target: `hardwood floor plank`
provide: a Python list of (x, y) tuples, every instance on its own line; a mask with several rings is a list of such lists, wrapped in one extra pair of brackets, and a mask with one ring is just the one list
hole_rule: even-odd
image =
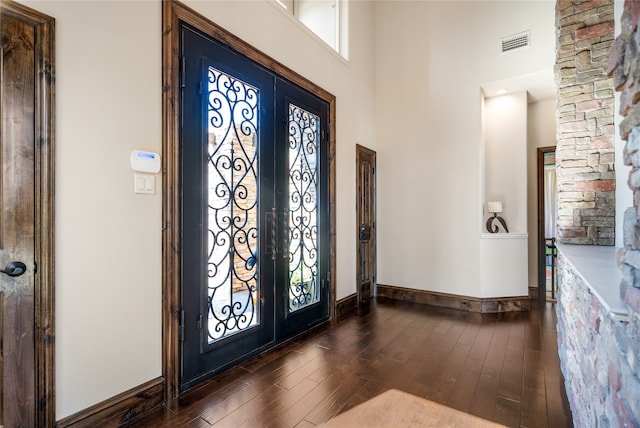
[(473, 324), (466, 323), (464, 325), (465, 329), (458, 342), (468, 345), (472, 346), (475, 342), (478, 335), (480, 331), (480, 326)]
[(495, 326), (493, 323), (487, 323), (481, 325), (471, 346), (472, 346), (469, 354), (469, 358), (477, 360), (484, 361), (490, 346), (493, 335), (494, 334)]
[(302, 421), (304, 415), (295, 420), (283, 417), (292, 408), (299, 402), (304, 402), (317, 390), (319, 386), (316, 382), (306, 379), (294, 387), (280, 395), (271, 405), (262, 409), (254, 410), (250, 410), (249, 417), (233, 428), (243, 427), (250, 428), (271, 426), (276, 427), (293, 427), (298, 423)]
[(461, 411), (468, 412), (473, 398), (474, 394), (482, 369), (483, 361), (474, 359), (467, 357), (462, 370), (457, 377), (455, 382), (445, 403), (448, 406)]
[(356, 406), (365, 402), (386, 391), (387, 387), (381, 382), (376, 379), (369, 379), (366, 383), (361, 386), (342, 409), (339, 413), (347, 411)]
[(509, 427), (520, 427), (520, 403), (501, 396), (497, 397), (497, 398), (495, 411), (493, 421)]
[(400, 362), (394, 359), (385, 369), (385, 371), (380, 373), (381, 375), (380, 380), (387, 389), (396, 389), (403, 390), (414, 380), (423, 364), (416, 361)]
[[(323, 425), (327, 421), (391, 390), (402, 391), (457, 410), (508, 426), (519, 427), (571, 427), (572, 421), (559, 365), (553, 307), (549, 305), (516, 314), (476, 314), (449, 309), (381, 300), (344, 315), (340, 322), (324, 326), (233, 368), (183, 395), (175, 409), (161, 409), (128, 426), (162, 428), (188, 426), (237, 428), (241, 427), (306, 428)], [(407, 422), (406, 426), (417, 426), (432, 419), (428, 414), (424, 421), (419, 418)]]
[(261, 390), (254, 389), (255, 394), (250, 398), (238, 404), (234, 410), (223, 410), (215, 405), (199, 416), (210, 424), (215, 427), (225, 427), (238, 426), (250, 417), (251, 413), (257, 411), (261, 411), (266, 408), (278, 399), (286, 390), (275, 385), (271, 385)]
[(337, 389), (336, 389), (323, 400), (314, 407), (312, 411), (305, 416), (304, 419), (316, 425), (319, 425), (326, 422), (332, 417), (339, 413), (342, 408), (343, 408), (366, 381), (356, 376), (351, 376), (350, 378), (346, 378)]
[(471, 346), (458, 343), (450, 353), (446, 356), (446, 363), (439, 371), (434, 381), (429, 386), (430, 390), (426, 397), (430, 400), (440, 403), (446, 402), (459, 374), (464, 370), (464, 364)]
[(504, 357), (503, 367), (500, 381), (499, 394), (502, 396), (511, 400), (520, 402), (522, 398), (523, 366), (524, 352), (524, 341), (522, 338), (510, 336), (508, 342)]
[(290, 372), (288, 374), (284, 373), (280, 379), (276, 381), (277, 385), (287, 390), (292, 388), (303, 380), (311, 375), (319, 369), (327, 365), (327, 360), (321, 356), (316, 357)]
[(508, 339), (509, 327), (504, 325), (503, 323), (498, 323), (495, 327), (494, 333), (491, 339), (488, 352), (486, 356), (483, 368), (483, 373), (490, 372), (498, 376), (499, 376), (502, 371)]
[(521, 412), (521, 425), (530, 428), (546, 428), (549, 426), (548, 421), (544, 372), (542, 362), (542, 354), (540, 351), (524, 350), (524, 373)]
[(546, 398), (549, 427), (558, 428), (568, 428), (573, 427), (573, 422), (569, 405), (564, 388), (564, 377), (549, 377), (545, 376)]
[(197, 428), (209, 428), (212, 426), (207, 421), (201, 418), (196, 418), (188, 423), (187, 425), (188, 427)]
[(455, 322), (451, 322), (451, 327), (447, 331), (444, 336), (443, 340), (438, 344), (438, 350), (444, 352), (450, 352), (453, 350), (463, 333), (465, 328), (464, 325)]
[(429, 354), (429, 358), (424, 361), (415, 378), (416, 381), (426, 386), (431, 385), (435, 380), (439, 374), (441, 369), (445, 366), (449, 354), (448, 353), (435, 350), (435, 351)]
[(412, 329), (407, 328), (405, 331), (401, 332), (383, 348), (381, 349), (381, 353), (389, 356), (397, 361), (406, 362), (420, 345), (422, 341), (414, 336)]
[(499, 380), (499, 376), (491, 372), (482, 372), (478, 380), (470, 406), (468, 412), (473, 415), (489, 420), (493, 420), (497, 403)]
[(507, 344), (508, 343), (509, 327), (503, 323), (496, 323), (492, 325), (492, 334), (482, 369), (469, 410), (470, 413), (485, 419), (493, 420), (497, 404), (498, 393)]
[(539, 311), (531, 311), (530, 316), (530, 321), (526, 324), (525, 335), (525, 349), (528, 349), (536, 351), (542, 351), (542, 338), (540, 322), (540, 318)]

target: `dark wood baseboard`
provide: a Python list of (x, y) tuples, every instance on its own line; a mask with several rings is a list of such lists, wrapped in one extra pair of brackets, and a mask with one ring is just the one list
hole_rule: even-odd
[(485, 313), (498, 313), (503, 312), (526, 311), (530, 310), (531, 304), (528, 296), (507, 297), (499, 298), (481, 298), (458, 295), (386, 285), (382, 284), (377, 284), (378, 297), (408, 302), (444, 307), (472, 312)]
[(537, 300), (539, 297), (539, 291), (538, 287), (535, 287), (529, 286), (529, 298)]
[(336, 302), (336, 318), (337, 320), (341, 319), (344, 315), (357, 308), (358, 304), (357, 299), (357, 293), (350, 295), (341, 299)]
[(141, 415), (161, 406), (163, 402), (164, 379), (159, 377), (81, 411), (56, 422), (56, 427), (72, 427), (76, 428), (85, 427), (93, 427), (108, 426), (118, 427), (132, 421)]

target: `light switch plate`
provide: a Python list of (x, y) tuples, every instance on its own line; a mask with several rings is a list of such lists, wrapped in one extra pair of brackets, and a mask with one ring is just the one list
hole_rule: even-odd
[(139, 194), (155, 194), (155, 176), (148, 174), (139, 174), (135, 173), (134, 176), (134, 193)]

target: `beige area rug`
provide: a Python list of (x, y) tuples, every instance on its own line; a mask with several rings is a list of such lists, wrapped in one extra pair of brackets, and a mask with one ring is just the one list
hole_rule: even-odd
[(490, 427), (494, 428), (503, 426), (445, 406), (398, 390), (391, 389), (337, 416), (326, 423), (324, 428), (361, 428), (384, 427), (394, 428), (443, 427), (478, 428)]

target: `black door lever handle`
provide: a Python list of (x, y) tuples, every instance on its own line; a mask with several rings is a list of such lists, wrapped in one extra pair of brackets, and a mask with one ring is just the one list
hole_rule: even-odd
[(7, 264), (4, 270), (0, 270), (0, 272), (7, 274), (7, 275), (12, 277), (16, 277), (20, 276), (26, 272), (27, 268), (25, 264), (21, 262), (12, 262), (8, 264)]

